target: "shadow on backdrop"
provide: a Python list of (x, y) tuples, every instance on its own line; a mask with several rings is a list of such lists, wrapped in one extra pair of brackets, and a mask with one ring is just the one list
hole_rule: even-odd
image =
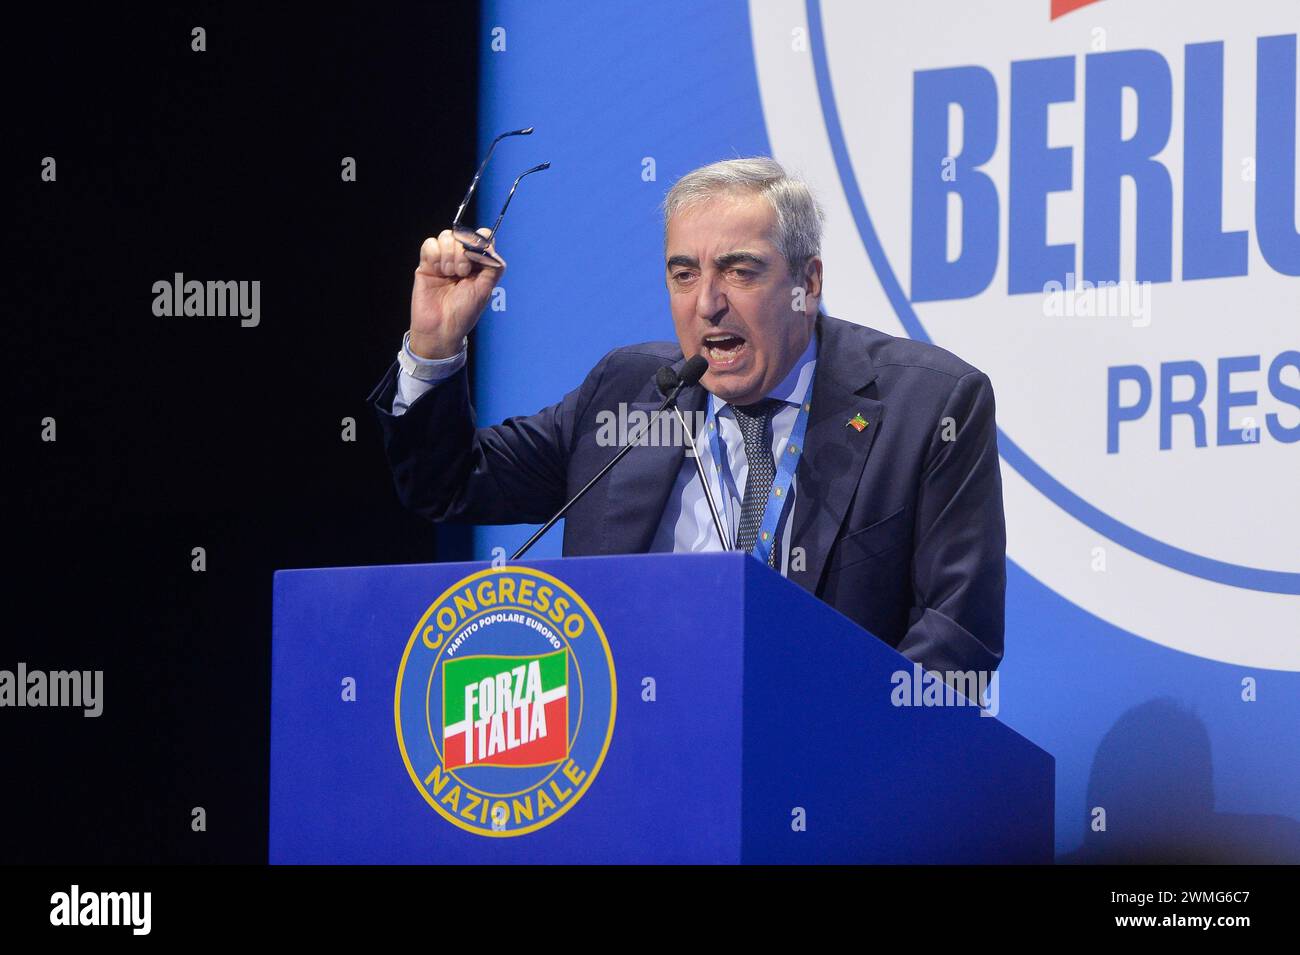
[[(1284, 816), (1215, 813), (1210, 739), (1204, 723), (1190, 710), (1171, 698), (1158, 698), (1127, 710), (1101, 740), (1093, 761), (1087, 793), (1089, 816), (1083, 847), (1058, 857), (1059, 864), (1143, 864), (1166, 863), (1222, 864), (1237, 863), (1274, 864), (1300, 862), (1300, 822)], [(1105, 831), (1094, 831), (1096, 807), (1105, 810)]]

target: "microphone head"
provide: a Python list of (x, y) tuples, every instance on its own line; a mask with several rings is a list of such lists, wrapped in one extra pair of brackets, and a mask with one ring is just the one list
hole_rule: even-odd
[(697, 355), (689, 359), (683, 367), (680, 378), (685, 388), (696, 384), (707, 370), (709, 362), (703, 356)]
[(679, 380), (678, 376), (671, 366), (663, 366), (658, 371), (656, 375), (656, 381), (658, 389), (660, 393), (666, 395), (674, 389), (677, 385)]

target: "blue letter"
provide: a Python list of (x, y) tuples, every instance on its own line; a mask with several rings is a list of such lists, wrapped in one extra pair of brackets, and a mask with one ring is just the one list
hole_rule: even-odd
[(1048, 147), (1048, 104), (1074, 100), (1074, 57), (1061, 57), (1011, 63), (1011, 81), (1008, 293), (1042, 292), (1049, 281), (1065, 283), (1067, 274), (1075, 272), (1075, 248), (1073, 244), (1047, 245), (1047, 194), (1072, 189), (1071, 147)]
[[(1286, 384), (1281, 379), (1282, 368), (1289, 365), (1300, 370), (1300, 351), (1290, 350), (1279, 354), (1270, 365), (1268, 379), (1270, 393), (1276, 398), (1300, 408), (1300, 389)], [(1300, 440), (1300, 424), (1289, 428), (1283, 426), (1278, 414), (1270, 413), (1265, 416), (1270, 435), (1276, 440), (1283, 443), (1293, 443)]]
[[(1119, 448), (1119, 425), (1121, 421), (1140, 419), (1149, 408), (1151, 397), (1151, 381), (1149, 375), (1141, 366), (1127, 365), (1108, 368), (1107, 454), (1117, 453)], [(1125, 379), (1136, 381), (1139, 387), (1138, 401), (1130, 406), (1121, 406), (1119, 402), (1120, 382)]]
[[(1136, 281), (1167, 282), (1171, 277), (1172, 184), (1165, 166), (1151, 158), (1164, 149), (1170, 133), (1172, 84), (1167, 62), (1155, 51), (1135, 50), (1087, 55), (1086, 62), (1084, 175), (1084, 278), (1095, 283), (1120, 280), (1121, 181), (1127, 174), (1136, 184), (1137, 206)], [(1131, 139), (1122, 139), (1122, 95), (1125, 87), (1135, 90), (1138, 105), (1136, 131)]]
[[(991, 73), (977, 66), (916, 72), (914, 79), (911, 299), (915, 302), (971, 297), (986, 289), (995, 273), (999, 251), (999, 200), (995, 184), (987, 175), (976, 170), (993, 156), (997, 135), (997, 89)], [(956, 261), (947, 261), (948, 194), (961, 197), (961, 247)], [(960, 105), (963, 117), (963, 147), (960, 156), (949, 157), (948, 116), (950, 103)], [(955, 159), (953, 180), (943, 178), (945, 159)]]
[(1253, 443), (1243, 440), (1243, 429), (1234, 429), (1230, 427), (1229, 412), (1232, 407), (1256, 405), (1257, 395), (1256, 391), (1231, 392), (1230, 376), (1235, 372), (1258, 371), (1260, 366), (1259, 356), (1237, 356), (1219, 359), (1217, 380), (1218, 402), (1217, 442), (1219, 446)]
[(1259, 38), (1257, 42), (1256, 198), (1255, 211), (1257, 238), (1262, 256), (1273, 269), (1284, 275), (1300, 275), (1300, 237), (1295, 222), (1296, 179), (1296, 101), (1297, 37), (1292, 35)]
[[(1206, 427), (1204, 413), (1200, 406), (1206, 394), (1206, 375), (1202, 365), (1197, 361), (1162, 362), (1161, 376), (1160, 450), (1168, 450), (1171, 446), (1171, 421), (1176, 414), (1184, 414), (1190, 417), (1193, 423), (1195, 447), (1206, 446), (1205, 431)], [(1193, 393), (1189, 398), (1176, 401), (1172, 399), (1172, 384), (1174, 377), (1187, 376), (1193, 379)]]
[(1185, 49), (1184, 172), (1183, 255), (1183, 279), (1195, 279), (1246, 275), (1248, 258), (1246, 231), (1222, 232), (1223, 45), (1222, 41), (1187, 45)]

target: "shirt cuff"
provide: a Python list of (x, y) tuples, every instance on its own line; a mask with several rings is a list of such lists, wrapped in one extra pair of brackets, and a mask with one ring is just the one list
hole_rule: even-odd
[(426, 359), (415, 354), (410, 348), (410, 331), (408, 330), (404, 335), (398, 359), (404, 373), (422, 381), (436, 382), (451, 376), (465, 364), (467, 353), (467, 337), (463, 337), (461, 347), (457, 354), (444, 359)]
[(426, 359), (414, 354), (409, 347), (409, 329), (403, 337), (402, 347), (397, 356), (400, 369), (393, 404), (393, 415), (400, 415), (419, 398), (440, 382), (451, 377), (465, 365), (467, 360), (467, 337), (462, 340), (461, 348), (456, 355), (441, 359)]

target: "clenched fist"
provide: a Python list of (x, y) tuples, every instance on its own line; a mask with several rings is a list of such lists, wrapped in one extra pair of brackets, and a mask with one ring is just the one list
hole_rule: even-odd
[[(465, 248), (454, 236), (451, 229), (445, 229), (436, 237), (426, 238), (421, 247), (419, 264), (415, 272), (411, 306), (410, 347), (417, 356), (430, 359), (451, 357), (459, 352), (464, 337), (474, 327), (485, 309), (491, 292), (505, 271), (505, 261), (492, 245), (488, 250), (502, 263), (499, 267), (480, 264), (469, 257)], [(491, 231), (480, 227), (478, 233), (486, 237)]]

